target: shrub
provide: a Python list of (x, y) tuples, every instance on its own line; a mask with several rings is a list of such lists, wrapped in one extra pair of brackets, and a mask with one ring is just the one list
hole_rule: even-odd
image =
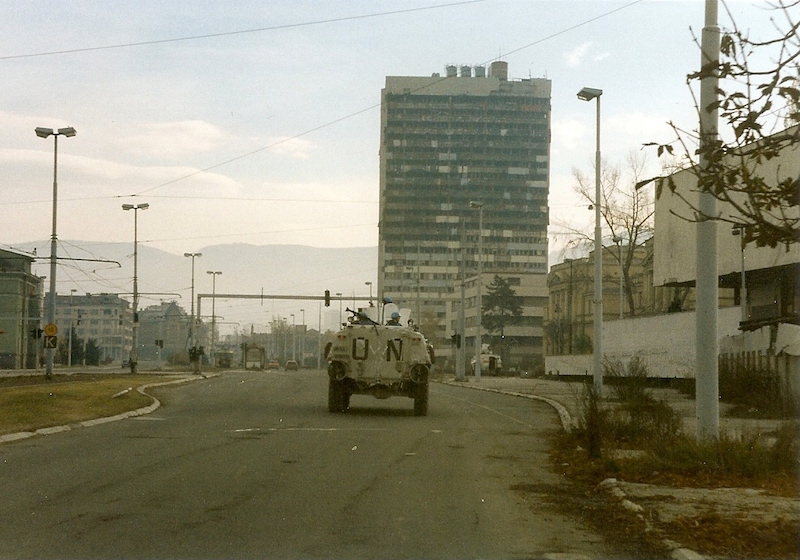
[(779, 374), (766, 368), (746, 367), (736, 363), (732, 364), (723, 363), (720, 367), (719, 384), (720, 398), (724, 401), (734, 405), (733, 415), (763, 418), (795, 418), (798, 414), (798, 406), (791, 394), (784, 390), (783, 384)]
[(616, 399), (621, 402), (636, 402), (650, 399), (650, 395), (647, 389), (649, 372), (645, 362), (638, 356), (633, 356), (626, 367), (619, 361), (607, 361), (604, 365), (604, 375), (609, 381), (609, 389)]

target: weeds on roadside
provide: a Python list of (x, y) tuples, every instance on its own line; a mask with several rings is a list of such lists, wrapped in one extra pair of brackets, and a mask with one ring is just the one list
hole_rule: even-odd
[(800, 408), (790, 392), (784, 385), (779, 374), (775, 371), (767, 368), (751, 367), (746, 367), (740, 364), (723, 362), (720, 367), (719, 378), (720, 399), (734, 405), (733, 415), (746, 417), (769, 418), (797, 418)]
[[(610, 399), (603, 400), (589, 381), (584, 387), (577, 427), (569, 437), (569, 445), (586, 449), (590, 458), (598, 461), (593, 468), (606, 473), (637, 478), (654, 473), (667, 473), (683, 477), (721, 476), (754, 479), (777, 475), (797, 478), (800, 474), (799, 422), (786, 425), (768, 437), (762, 434), (751, 434), (741, 438), (735, 438), (723, 433), (716, 441), (698, 442), (695, 438), (683, 433), (681, 416), (664, 401), (656, 400), (647, 387), (647, 367), (640, 360), (633, 358), (626, 368), (619, 363), (606, 364)], [(635, 458), (617, 461), (608, 450), (630, 448), (641, 450), (642, 454)]]
[(619, 362), (610, 362), (605, 365), (605, 373), (609, 380), (609, 390), (612, 398), (604, 402), (592, 384), (587, 383), (584, 389), (581, 414), (578, 419), (577, 436), (582, 437), (591, 457), (597, 458), (601, 456), (603, 447), (640, 447), (650, 445), (653, 441), (662, 442), (676, 438), (682, 431), (682, 421), (680, 415), (668, 406), (666, 402), (655, 399), (647, 387), (648, 372), (645, 363), (634, 356), (626, 367)]
[(653, 466), (686, 475), (698, 475), (704, 473), (723, 473), (750, 478), (757, 478), (772, 474), (798, 475), (798, 453), (797, 424), (785, 426), (776, 432), (774, 444), (755, 434), (739, 440), (722, 433), (717, 441), (699, 442), (694, 438), (686, 436), (677, 439), (668, 446), (663, 446), (653, 449), (652, 457), (656, 461)]

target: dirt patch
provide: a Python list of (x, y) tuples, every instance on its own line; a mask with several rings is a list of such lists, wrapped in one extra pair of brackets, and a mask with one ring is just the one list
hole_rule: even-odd
[(519, 483), (510, 488), (522, 495), (533, 497), (537, 500), (546, 502), (560, 514), (579, 519), (603, 537), (610, 547), (617, 551), (620, 557), (641, 558), (664, 558), (669, 556), (669, 548), (659, 539), (650, 538), (645, 520), (627, 512), (611, 500), (605, 492), (582, 483), (565, 480), (563, 484), (554, 485)]
[(798, 519), (766, 522), (720, 516), (714, 513), (707, 513), (699, 516), (677, 518), (663, 526), (662, 530), (680, 542), (683, 546), (696, 550), (700, 550), (707, 555), (734, 558), (779, 558), (794, 559), (800, 556)]
[[(588, 516), (609, 539), (622, 539), (626, 546), (650, 547), (663, 553), (649, 556), (668, 557), (670, 548), (685, 547), (704, 555), (737, 558), (798, 558), (800, 537), (800, 501), (798, 497), (798, 480), (784, 473), (755, 479), (722, 473), (686, 474), (655, 472), (637, 477), (635, 482), (620, 480), (607, 483), (614, 477), (627, 476), (619, 470), (621, 462), (607, 459), (590, 459), (584, 450), (565, 444), (564, 439), (557, 437), (551, 455), (553, 469), (562, 474), (577, 487), (572, 500), (564, 500), (561, 506), (571, 509), (574, 515)], [(579, 502), (581, 493), (587, 498), (585, 503)]]

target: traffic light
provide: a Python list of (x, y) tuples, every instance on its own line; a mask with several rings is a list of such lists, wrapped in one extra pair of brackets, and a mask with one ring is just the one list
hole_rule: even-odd
[(329, 290), (325, 290), (325, 306), (328, 307), (330, 306), (330, 292)]

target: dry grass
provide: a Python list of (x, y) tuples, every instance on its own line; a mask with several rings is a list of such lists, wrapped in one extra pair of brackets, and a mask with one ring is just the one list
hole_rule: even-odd
[[(697, 471), (693, 469), (664, 469), (657, 471), (642, 468), (642, 464), (635, 460), (614, 460), (606, 458), (591, 458), (573, 434), (560, 433), (554, 437), (551, 455), (553, 469), (577, 485), (595, 504), (594, 524), (597, 529), (613, 539), (625, 535), (632, 541), (642, 541), (641, 546), (659, 547), (664, 537), (706, 555), (734, 558), (800, 558), (800, 520), (784, 520), (760, 523), (752, 520), (718, 515), (712, 512), (698, 517), (684, 517), (669, 523), (652, 522), (658, 530), (643, 531), (640, 520), (634, 515), (623, 511), (615, 500), (593, 498), (600, 492), (597, 485), (604, 479), (612, 477), (627, 481), (671, 487), (716, 488), (728, 487), (759, 488), (774, 496), (798, 497), (798, 478), (795, 473), (777, 472), (759, 472), (755, 477), (722, 470)], [(582, 516), (586, 515), (586, 506), (579, 508)]]
[[(118, 414), (146, 406), (152, 402), (151, 398), (136, 391), (136, 387), (165, 380), (165, 376), (149, 375), (79, 375), (66, 376), (57, 375), (48, 381), (44, 376), (5, 378), (0, 379), (0, 430), (0, 434), (34, 431), (38, 429), (74, 423)], [(116, 397), (112, 396), (128, 388), (134, 389)]]
[(732, 558), (765, 558), (776, 559), (783, 558), (790, 559), (797, 558), (800, 553), (797, 537), (800, 532), (798, 527), (800, 521), (779, 520), (768, 522), (755, 522), (750, 519), (734, 519), (722, 517), (712, 513), (700, 517), (680, 518), (666, 525), (665, 530), (685, 546), (695, 549), (703, 550), (704, 554)]

